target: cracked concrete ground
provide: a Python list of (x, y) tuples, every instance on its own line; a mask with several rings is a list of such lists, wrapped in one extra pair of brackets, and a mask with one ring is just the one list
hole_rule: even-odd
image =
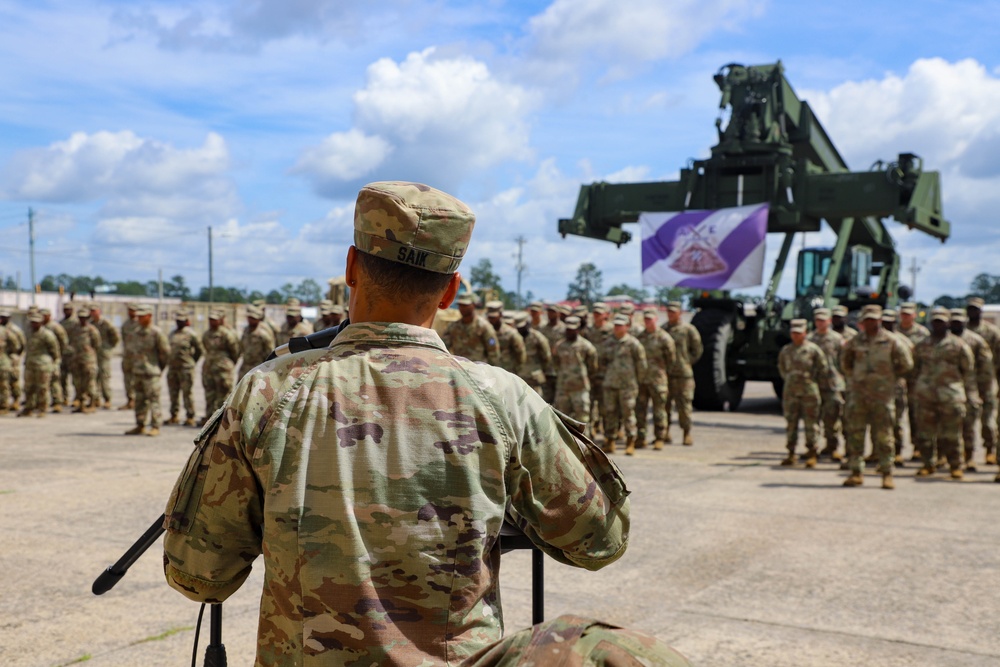
[[(630, 549), (622, 560), (600, 572), (588, 573), (546, 561), (546, 615), (575, 612), (656, 633), (701, 666), (894, 665), (994, 666), (1000, 663), (997, 635), (1000, 599), (995, 591), (1000, 555), (1000, 526), (995, 517), (1000, 488), (985, 465), (961, 482), (913, 479), (914, 465), (897, 472), (897, 490), (884, 492), (871, 474), (862, 488), (842, 489), (843, 473), (828, 462), (813, 470), (783, 468), (783, 419), (768, 385), (751, 384), (740, 413), (696, 413), (695, 447), (673, 446), (618, 459), (632, 490), (633, 525)], [(163, 583), (158, 542), (113, 590), (99, 598), (89, 592), (93, 579), (124, 552), (162, 511), (167, 495), (191, 448), (194, 429), (167, 426), (159, 439), (121, 435), (134, 423), (130, 412), (101, 411), (93, 415), (51, 415), (44, 420), (0, 418), (0, 572), (0, 664), (9, 667), (55, 667), (86, 659), (87, 667), (189, 665), (197, 608)], [(252, 664), (261, 577), (256, 570), (242, 590), (224, 605), (223, 635), (231, 665)], [(530, 624), (530, 560), (527, 552), (512, 552), (503, 558), (503, 599), (508, 628)], [(206, 617), (199, 654), (203, 653), (208, 630)]]

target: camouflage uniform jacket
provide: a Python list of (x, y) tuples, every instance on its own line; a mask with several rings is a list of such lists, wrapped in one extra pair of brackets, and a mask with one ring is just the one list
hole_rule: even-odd
[(904, 336), (912, 343), (914, 347), (921, 341), (931, 335), (930, 332), (925, 326), (915, 322), (909, 329), (905, 330), (901, 327), (897, 327), (896, 332)]
[(8, 347), (8, 354), (15, 356), (23, 354), (27, 343), (27, 339), (22, 329), (11, 321), (4, 325), (0, 325), (7, 329), (10, 336), (10, 341)]
[(490, 324), (483, 318), (477, 315), (469, 325), (461, 320), (454, 321), (448, 326), (443, 336), (443, 340), (451, 354), (467, 358), (471, 361), (486, 362), (496, 366), (500, 365), (500, 350), (496, 332)]
[(121, 328), (121, 340), (123, 348), (123, 355), (127, 357), (128, 351), (132, 343), (132, 340), (136, 332), (141, 326), (137, 319), (127, 319), (123, 324)]
[(997, 382), (994, 356), (988, 344), (982, 336), (965, 328), (962, 334), (961, 338), (969, 347), (973, 354), (974, 370), (977, 386), (980, 390), (980, 394), (985, 393), (994, 393)]
[(60, 357), (65, 356), (69, 347), (69, 339), (65, 328), (60, 324), (51, 319), (50, 321), (43, 326), (52, 332), (56, 337), (59, 345)]
[(613, 326), (610, 322), (607, 322), (599, 328), (590, 327), (582, 335), (589, 341), (590, 341), (599, 352), (599, 365), (598, 371), (595, 377), (599, 379), (603, 378), (604, 373), (603, 360), (603, 356), (600, 352), (609, 341), (613, 339)]
[(693, 378), (692, 366), (700, 359), (703, 353), (703, 344), (699, 333), (695, 327), (689, 323), (681, 321), (676, 324), (665, 323), (662, 328), (670, 334), (675, 343), (676, 355), (674, 363), (669, 372), (670, 376), (676, 377)]
[(101, 355), (107, 357), (111, 356), (113, 350), (121, 340), (117, 329), (106, 319), (102, 317), (98, 322), (91, 322), (98, 330), (101, 335), (101, 347), (100, 351)]
[(164, 567), (169, 584), (191, 599), (222, 602), (244, 582), (257, 555), (264, 554), (264, 582), (258, 630), (257, 665), (273, 667), (336, 665), (408, 666), (456, 664), (500, 638), (504, 628), (499, 595), (499, 532), (508, 509), (532, 541), (559, 562), (595, 570), (614, 561), (625, 552), (629, 525), (627, 490), (617, 469), (590, 441), (575, 438), (551, 408), (518, 378), (494, 367), (450, 355), (434, 330), (400, 324), (350, 324), (329, 347), (281, 357), (259, 366), (241, 380), (214, 419), (205, 426), (167, 504)]
[(155, 325), (144, 327), (140, 326), (134, 334), (133, 345), (130, 354), (132, 372), (135, 376), (144, 377), (156, 377), (172, 362), (173, 350), (165, 334)]
[(647, 370), (645, 351), (642, 345), (631, 334), (627, 334), (620, 339), (612, 338), (606, 345), (604, 349), (606, 371), (603, 382), (604, 388), (638, 390), (639, 378), (645, 377)]
[(915, 395), (918, 401), (953, 403), (966, 403), (968, 399), (978, 402), (979, 397), (975, 379), (974, 360), (972, 350), (958, 337), (948, 331), (940, 341), (936, 341), (930, 335), (915, 347), (914, 370), (916, 381)]
[(206, 330), (202, 336), (202, 342), (205, 352), (205, 360), (201, 373), (212, 372), (232, 372), (241, 354), (239, 338), (233, 330), (225, 326), (220, 326), (214, 331), (210, 329)]
[(651, 332), (643, 330), (637, 338), (644, 348), (647, 364), (647, 373), (640, 379), (640, 383), (654, 386), (661, 390), (666, 390), (668, 383), (668, 373), (673, 364), (676, 354), (676, 348), (673, 338), (661, 328), (656, 328)]
[(71, 361), (74, 355), (74, 349), (73, 345), (77, 334), (76, 330), (79, 328), (79, 320), (71, 317), (63, 319), (60, 323), (67, 335), (67, 347), (64, 356), (64, 360)]
[(84, 325), (80, 325), (78, 321), (78, 324), (72, 332), (70, 342), (73, 353), (73, 361), (77, 364), (96, 365), (98, 352), (101, 347), (101, 338), (98, 329), (88, 322)]
[(244, 329), (241, 339), (242, 359), (241, 371), (244, 374), (264, 361), (275, 348), (275, 342), (269, 329), (261, 323), (253, 331), (248, 327)]
[(533, 328), (529, 328), (526, 335), (522, 336), (524, 342), (526, 354), (526, 360), (520, 369), (519, 376), (530, 384), (535, 385), (545, 384), (545, 371), (552, 366), (552, 352), (548, 341), (543, 334)]
[(843, 331), (837, 332), (844, 338), (845, 342), (849, 341), (859, 335), (859, 331), (850, 326), (845, 325)]
[(557, 376), (556, 392), (560, 394), (591, 390), (593, 376), (597, 373), (599, 363), (598, 359), (599, 355), (594, 345), (582, 337), (578, 337), (575, 341), (571, 342), (566, 338), (561, 339), (556, 345), (553, 357), (554, 366)]
[(988, 322), (981, 320), (976, 327), (968, 325), (966, 329), (980, 335), (988, 344), (993, 354), (994, 360), (994, 366), (1000, 379), (1000, 328)]
[(500, 349), (500, 367), (517, 375), (526, 360), (526, 349), (524, 339), (515, 328), (505, 323), (501, 323), (500, 328), (495, 331)]
[(286, 344), (292, 338), (306, 336), (314, 332), (312, 325), (305, 320), (301, 320), (294, 327), (289, 328), (287, 321), (283, 323), (276, 339), (276, 345), (280, 346)]
[(43, 326), (38, 331), (34, 332), (28, 340), (25, 358), (26, 367), (30, 367), (45, 372), (55, 372), (59, 367), (61, 357), (59, 340), (52, 331)]
[(840, 361), (840, 356), (845, 340), (841, 334), (830, 329), (824, 334), (814, 331), (808, 334), (807, 341), (816, 345), (825, 353), (830, 371), (829, 391), (845, 391), (846, 385)]
[(10, 368), (11, 364), (11, 360), (8, 351), (10, 347), (11, 334), (2, 326), (0, 326), (0, 370), (5, 370)]
[(558, 341), (565, 337), (565, 324), (560, 321), (553, 325), (546, 323), (537, 328), (548, 340), (550, 345), (550, 349), (553, 349)]
[[(205, 349), (197, 333), (189, 325), (182, 328), (175, 328), (169, 335), (169, 368), (173, 371), (185, 371), (194, 369), (198, 360), (205, 355)], [(132, 335), (132, 346), (134, 347), (142, 327), (140, 326)]]
[(816, 344), (807, 340), (797, 347), (794, 343), (786, 344), (779, 353), (778, 364), (779, 373), (784, 382), (783, 395), (796, 398), (811, 398), (820, 399), (820, 392), (828, 390), (831, 382), (830, 368), (826, 353)]
[(896, 335), (880, 328), (875, 336), (870, 337), (866, 334), (858, 334), (847, 342), (841, 352), (841, 364), (844, 371), (850, 393), (860, 400), (870, 400), (877, 402), (892, 400), (897, 380), (905, 375), (913, 369), (913, 359), (906, 344)]

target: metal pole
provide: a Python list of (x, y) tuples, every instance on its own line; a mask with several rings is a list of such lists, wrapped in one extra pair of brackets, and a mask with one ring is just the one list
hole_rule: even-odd
[(29, 247), (30, 263), (31, 285), (31, 304), (35, 305), (35, 293), (36, 285), (35, 266), (34, 247), (35, 243), (34, 220), (34, 211), (29, 207), (28, 212), (29, 234)]
[(213, 265), (212, 246), (212, 227), (208, 225), (208, 258), (209, 280), (209, 303), (210, 307), (214, 301)]
[(15, 308), (20, 309), (21, 283), (21, 272), (18, 270), (16, 273), (16, 293)]
[(523, 263), (523, 246), (526, 240), (523, 236), (520, 236), (515, 239), (518, 244), (518, 259), (516, 268), (517, 270), (517, 309), (523, 309), (522, 286), (522, 275), (525, 267)]

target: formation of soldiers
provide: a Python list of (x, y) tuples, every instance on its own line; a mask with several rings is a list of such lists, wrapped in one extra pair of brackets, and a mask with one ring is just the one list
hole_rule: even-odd
[(683, 321), (681, 303), (672, 301), (667, 307), (667, 324), (659, 326), (657, 310), (650, 309), (637, 313), (633, 304), (625, 304), (614, 314), (606, 303), (595, 303), (592, 308), (537, 302), (531, 304), (526, 313), (504, 315), (502, 301), (486, 302), (486, 318), (478, 315), (475, 295), (463, 294), (458, 299), (461, 318), (449, 325), (442, 338), (451, 353), (475, 361), (496, 365), (516, 374), (557, 409), (580, 423), (580, 429), (602, 437), (605, 451), (613, 454), (623, 437), (627, 456), (648, 445), (646, 430), (650, 407), (653, 413), (654, 437), (653, 448), (658, 450), (670, 442), (671, 405), (677, 413), (684, 445), (693, 445), (691, 413), (694, 387), (692, 366), (703, 353), (700, 336), (694, 327)]
[[(873, 305), (865, 306), (859, 315), (859, 330), (847, 326), (847, 310), (843, 307), (814, 310), (814, 330), (809, 334), (806, 320), (791, 321), (791, 341), (779, 354), (779, 371), (784, 382), (783, 409), (787, 424), (787, 456), (781, 465), (795, 466), (799, 422), (803, 424), (805, 447), (804, 466), (811, 469), (825, 456), (851, 472), (843, 486), (852, 487), (863, 485), (865, 463), (876, 465), (885, 489), (894, 489), (893, 468), (905, 466), (903, 416), (907, 414), (913, 452), (909, 461), (921, 463), (916, 475), (925, 478), (947, 468), (952, 479), (962, 480), (965, 472), (977, 472), (976, 445), (981, 439), (985, 465), (997, 465), (998, 399), (1000, 329), (982, 319), (984, 300), (971, 296), (965, 309), (934, 308), (930, 315), (930, 329), (916, 322), (917, 304), (903, 303), (898, 312)], [(865, 457), (866, 433), (872, 442), (872, 451)], [(846, 459), (839, 452), (842, 434), (845, 438)], [(826, 446), (819, 450), (821, 425)]]
[[(343, 308), (325, 300), (319, 307), (320, 317), (313, 323), (303, 321), (298, 301), (289, 300), (285, 321), (280, 327), (264, 315), (263, 302), (256, 302), (247, 308), (247, 325), (240, 336), (225, 323), (225, 313), (219, 309), (209, 312), (209, 328), (200, 336), (190, 327), (190, 313), (180, 308), (173, 313), (175, 328), (167, 334), (152, 323), (153, 310), (149, 305), (128, 303), (128, 317), (119, 330), (102, 317), (99, 303), (65, 303), (63, 320), (55, 322), (49, 309), (28, 309), (27, 318), (31, 328), (27, 333), (10, 321), (11, 311), (0, 308), (0, 415), (44, 417), (48, 412), (92, 413), (99, 409), (112, 410), (111, 378), (113, 349), (121, 343), (126, 402), (117, 409), (134, 411), (137, 425), (125, 434), (157, 436), (162, 424), (202, 425), (223, 403), (234, 384), (238, 363), (240, 376), (264, 361), (276, 346), (288, 343), (288, 339), (340, 324), (344, 316)], [(201, 379), (206, 401), (204, 417), (197, 422), (193, 394), (196, 365), (202, 358)], [(161, 406), (161, 385), (165, 372), (169, 395), (169, 417), (164, 423)]]

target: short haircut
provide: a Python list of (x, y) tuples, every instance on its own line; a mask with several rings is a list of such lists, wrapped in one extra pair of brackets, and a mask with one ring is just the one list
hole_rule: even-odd
[(440, 273), (417, 268), (408, 265), (358, 251), (356, 255), (357, 265), (369, 279), (374, 298), (379, 300), (385, 298), (408, 300), (418, 302), (425, 302), (438, 299), (453, 277), (455, 273)]

